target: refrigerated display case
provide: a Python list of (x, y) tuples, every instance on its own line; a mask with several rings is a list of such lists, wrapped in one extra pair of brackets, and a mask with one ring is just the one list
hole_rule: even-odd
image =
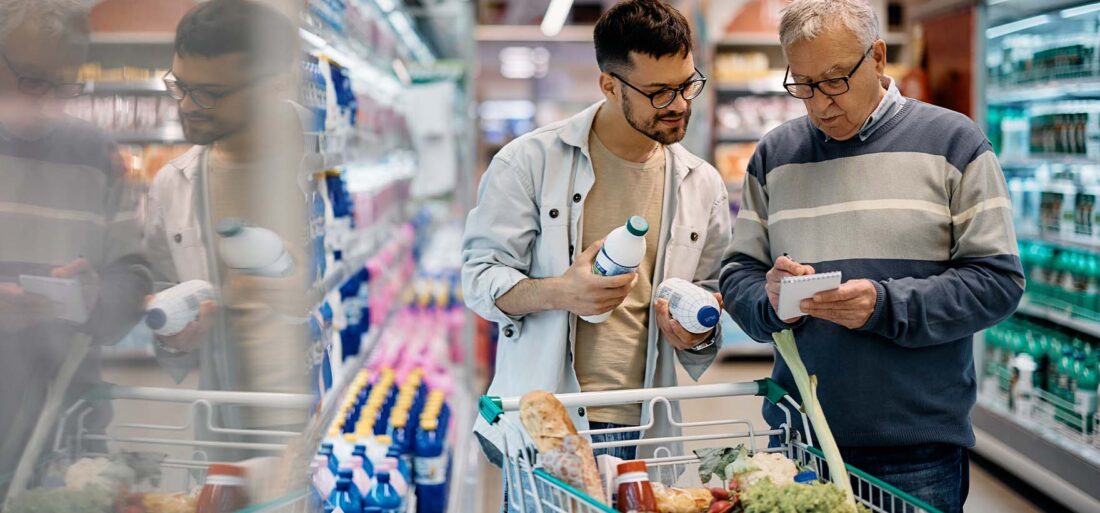
[(979, 11), (981, 41), (977, 67), (984, 84), (975, 100), (990, 140), (1005, 171), (1027, 284), (1017, 315), (983, 333), (976, 347), (976, 361), (980, 370), (978, 402), (973, 415), (978, 444), (975, 450), (1075, 511), (1100, 510), (1100, 438), (1096, 430), (1097, 356), (1100, 316), (1097, 289), (1100, 234), (1095, 206), (1100, 186), (1100, 30), (1100, 2), (1022, 1), (985, 3)]

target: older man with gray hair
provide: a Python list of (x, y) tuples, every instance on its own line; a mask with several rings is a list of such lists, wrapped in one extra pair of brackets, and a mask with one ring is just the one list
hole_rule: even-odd
[[(721, 287), (731, 315), (755, 340), (769, 341), (773, 332), (794, 329), (806, 367), (820, 378), (819, 396), (845, 460), (946, 512), (961, 512), (968, 492), (967, 448), (975, 443), (969, 414), (976, 394), (971, 335), (1004, 319), (1016, 309), (1024, 284), (1004, 176), (988, 141), (968, 117), (902, 96), (884, 70), (887, 52), (876, 15), (864, 0), (794, 0), (784, 12), (779, 32), (789, 66), (784, 85), (791, 95), (804, 101), (808, 116), (787, 123), (763, 137), (750, 163), (732, 247), (723, 267)], [(776, 312), (782, 278), (841, 270), (846, 283), (802, 302), (804, 317), (781, 319)], [(778, 358), (772, 376), (790, 391), (796, 388), (789, 368)], [(777, 409), (765, 403), (765, 417), (776, 427), (785, 420)]]
[[(76, 370), (61, 408), (65, 408), (100, 380), (98, 345), (115, 344), (141, 318), (143, 297), (153, 286), (143, 255), (140, 227), (135, 216), (137, 197), (128, 185), (117, 149), (108, 135), (96, 127), (64, 115), (65, 101), (81, 94), (85, 87), (77, 81), (77, 71), (84, 61), (89, 37), (88, 3), (77, 0), (0, 0), (0, 240), (0, 363), (0, 488), (5, 487), (23, 455), (61, 365), (77, 341), (90, 337), (94, 346)], [(86, 318), (60, 315), (52, 300), (23, 288), (31, 280), (45, 278), (71, 280), (81, 292)], [(83, 424), (87, 432), (102, 432), (110, 418), (110, 405), (100, 401)], [(88, 449), (107, 450), (105, 445)]]

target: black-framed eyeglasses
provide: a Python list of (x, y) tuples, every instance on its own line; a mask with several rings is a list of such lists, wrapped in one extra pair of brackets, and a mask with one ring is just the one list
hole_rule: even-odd
[(208, 110), (216, 108), (218, 101), (223, 98), (254, 85), (265, 79), (271, 75), (262, 75), (240, 84), (219, 92), (213, 92), (203, 88), (189, 86), (178, 81), (170, 70), (162, 79), (169, 95), (177, 101), (181, 101), (189, 95), (194, 103), (201, 108)]
[(809, 99), (813, 97), (815, 89), (830, 97), (842, 95), (846, 93), (850, 90), (849, 80), (854, 75), (870, 53), (874, 47), (873, 45), (865, 51), (860, 59), (846, 76), (806, 83), (788, 82), (790, 70), (788, 65), (784, 79), (784, 86), (788, 93), (792, 96), (799, 99)]
[(17, 78), (17, 85), (18, 89), (22, 94), (36, 97), (40, 97), (53, 92), (53, 96), (60, 99), (68, 99), (80, 96), (85, 90), (85, 83), (81, 82), (55, 82), (40, 78), (20, 75), (6, 54), (0, 51), (0, 56), (8, 68)]
[(649, 99), (652, 106), (656, 109), (664, 109), (674, 102), (677, 94), (681, 95), (687, 102), (698, 97), (702, 92), (708, 79), (695, 67), (695, 73), (699, 77), (690, 80), (679, 87), (674, 88), (666, 87), (659, 90), (653, 93), (647, 93), (630, 83), (614, 72), (609, 73), (614, 77), (623, 83)]

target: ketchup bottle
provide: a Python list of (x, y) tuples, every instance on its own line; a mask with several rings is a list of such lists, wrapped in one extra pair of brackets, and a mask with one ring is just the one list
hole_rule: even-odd
[(619, 476), (616, 481), (618, 485), (617, 508), (620, 513), (659, 513), (656, 501), (649, 478), (645, 461), (631, 461), (619, 464), (617, 468)]
[(245, 474), (245, 469), (239, 466), (224, 464), (211, 464), (208, 469), (206, 480), (197, 503), (196, 513), (231, 513), (247, 506), (249, 502), (246, 489)]

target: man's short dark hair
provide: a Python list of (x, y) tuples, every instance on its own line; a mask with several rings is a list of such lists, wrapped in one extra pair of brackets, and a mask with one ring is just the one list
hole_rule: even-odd
[(270, 7), (251, 0), (212, 0), (200, 4), (187, 13), (178, 24), (175, 41), (175, 52), (181, 56), (196, 56), (212, 58), (235, 53), (243, 53), (252, 72), (260, 74), (278, 73), (289, 70), (297, 55), (299, 44), (296, 27), (287, 17)]
[(626, 0), (614, 6), (602, 15), (595, 27), (594, 38), (597, 61), (601, 71), (611, 71), (615, 69), (629, 69), (632, 65), (629, 53), (634, 52), (659, 58), (671, 55), (687, 56), (693, 45), (690, 25), (681, 13), (661, 0)]

